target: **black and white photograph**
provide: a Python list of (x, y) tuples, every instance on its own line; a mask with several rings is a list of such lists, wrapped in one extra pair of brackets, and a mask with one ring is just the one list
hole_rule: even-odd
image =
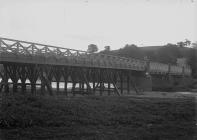
[(0, 0), (0, 140), (197, 140), (197, 0)]

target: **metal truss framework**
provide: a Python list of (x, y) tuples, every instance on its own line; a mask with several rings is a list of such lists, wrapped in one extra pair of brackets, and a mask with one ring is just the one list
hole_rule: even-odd
[[(76, 93), (85, 94), (95, 94), (96, 91), (99, 91), (100, 95), (102, 95), (104, 91), (107, 91), (109, 96), (113, 92), (119, 95), (123, 94), (126, 90), (129, 95), (130, 89), (134, 89), (138, 94), (139, 92), (133, 80), (132, 75), (134, 75), (133, 71), (125, 70), (108, 69), (96, 68), (77, 67), (69, 66), (57, 66), (47, 65), (33, 64), (11, 63), (4, 63), (3, 68), (0, 72), (0, 77), (2, 77), (2, 81), (0, 85), (0, 91), (4, 90), (3, 91), (8, 94), (10, 85), (9, 84), (8, 79), (11, 79), (13, 83), (13, 93), (18, 92), (18, 87), (21, 87), (21, 92), (24, 93), (26, 92), (26, 85), (30, 85), (32, 94), (36, 93), (36, 89), (37, 81), (41, 79), (41, 93), (44, 94), (46, 89), (48, 94), (53, 95), (53, 90), (50, 84), (54, 81), (58, 82), (57, 83), (56, 91), (58, 94), (60, 90), (59, 83), (64, 81), (64, 93), (66, 96), (68, 92), (71, 92), (74, 96)], [(72, 83), (72, 87), (71, 91), (69, 91), (67, 86), (68, 82)], [(79, 84), (79, 88), (76, 88), (76, 84)], [(26, 84), (27, 79), (31, 82)], [(18, 82), (20, 78), (21, 83)], [(143, 74), (142, 72), (137, 74)], [(107, 88), (105, 85), (103, 84), (107, 84)], [(85, 85), (88, 88), (84, 88)], [(92, 83), (92, 86), (89, 84)]]

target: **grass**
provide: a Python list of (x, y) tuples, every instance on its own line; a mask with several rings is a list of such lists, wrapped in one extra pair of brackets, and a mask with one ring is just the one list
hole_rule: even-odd
[(105, 96), (101, 97), (97, 96), (73, 97), (68, 98), (60, 97), (50, 97), (27, 95), (10, 95), (5, 98), (1, 106), (0, 119), (1, 139), (18, 139), (22, 140), (31, 139), (40, 140), (38, 139), (61, 140), (139, 140), (193, 140), (195, 133), (195, 103), (194, 98), (148, 98)]

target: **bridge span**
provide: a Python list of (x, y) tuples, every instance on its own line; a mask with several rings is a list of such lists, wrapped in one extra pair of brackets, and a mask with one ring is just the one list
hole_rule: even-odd
[[(41, 93), (44, 93), (47, 88), (49, 94), (53, 94), (51, 84), (52, 80), (57, 82), (57, 92), (59, 92), (59, 82), (64, 82), (64, 93), (68, 94), (68, 83), (72, 82), (72, 88), (71, 92), (75, 94), (77, 89), (82, 92), (94, 93), (98, 90), (101, 95), (106, 89), (109, 95), (114, 91), (119, 95), (123, 94), (126, 90), (127, 93), (134, 89), (138, 93), (139, 89), (148, 90), (152, 90), (154, 82), (158, 83), (158, 78), (162, 82), (168, 84), (169, 82), (174, 82), (186, 81), (191, 75), (191, 69), (188, 67), (182, 67), (175, 65), (166, 64), (144, 60), (116, 56), (99, 53), (94, 53), (61, 47), (31, 42), (17, 40), (4, 38), (0, 38), (0, 76), (1, 80), (0, 87), (0, 91), (8, 92), (11, 85), (13, 88), (13, 92), (17, 92), (17, 88), (21, 86), (21, 90), (24, 94), (27, 85), (30, 85), (32, 94), (36, 92), (36, 84), (39, 79), (41, 82)], [(10, 86), (9, 79), (10, 78), (12, 82)], [(75, 88), (78, 83), (79, 89)], [(86, 88), (84, 90), (84, 84)], [(26, 82), (28, 79), (29, 83)]]

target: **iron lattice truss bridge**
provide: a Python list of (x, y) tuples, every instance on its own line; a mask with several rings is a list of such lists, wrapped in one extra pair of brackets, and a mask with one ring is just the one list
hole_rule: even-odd
[[(104, 83), (109, 83), (109, 85), (113, 83), (113, 86), (118, 93), (120, 88), (123, 93), (123, 86), (126, 77), (127, 81), (132, 81), (131, 75), (152, 75), (163, 75), (186, 76), (191, 76), (191, 71), (189, 67), (182, 67), (175, 65), (171, 65), (143, 60), (135, 59), (103, 54), (101, 53), (90, 53), (83, 51), (48, 45), (30, 42), (11, 39), (4, 38), (0, 38), (0, 65), (1, 89), (4, 85), (6, 91), (9, 87), (8, 82), (9, 77), (13, 82), (13, 86), (15, 91), (17, 88), (19, 78), (23, 84), (22, 88), (24, 91), (26, 86), (25, 82), (28, 78), (32, 87), (32, 92), (34, 92), (37, 79), (41, 79), (43, 86), (43, 90), (45, 86), (50, 90), (50, 82), (54, 80), (58, 82), (61, 81), (67, 82), (71, 80), (74, 86), (73, 91), (75, 88), (75, 83), (84, 83), (87, 85), (87, 89), (91, 90), (95, 90), (99, 84), (101, 92)], [(117, 87), (117, 81), (122, 81), (122, 83), (118, 82), (121, 88)], [(94, 84), (92, 88), (89, 84), (90, 82)], [(65, 83), (65, 90), (67, 87)], [(127, 88), (129, 88), (129, 82)], [(63, 76), (63, 80), (61, 80)]]

